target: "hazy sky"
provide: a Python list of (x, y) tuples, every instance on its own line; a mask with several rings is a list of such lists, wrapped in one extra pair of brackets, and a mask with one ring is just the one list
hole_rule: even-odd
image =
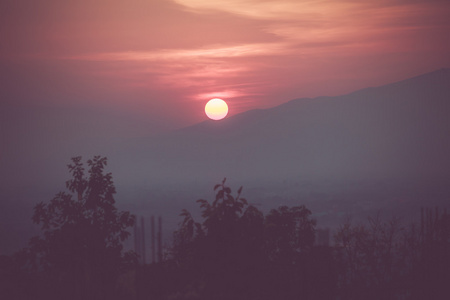
[[(450, 0), (150, 0), (0, 0), (0, 228), (8, 228), (0, 237), (13, 250), (26, 243), (24, 230), (10, 231), (22, 220), (30, 223), (32, 205), (41, 200), (47, 201), (69, 180), (66, 166), (70, 157), (81, 155), (86, 159), (96, 154), (108, 156), (117, 186), (129, 185), (127, 195), (120, 201), (129, 201), (142, 191), (134, 188), (141, 181), (147, 189), (151, 184), (150, 175), (164, 179), (159, 170), (167, 171), (164, 160), (151, 161), (149, 135), (194, 124), (207, 119), (203, 110), (207, 100), (218, 96), (228, 102), (230, 116), (250, 109), (272, 107), (295, 98), (342, 95), (365, 87), (382, 85), (450, 66)], [(190, 183), (202, 170), (197, 161), (187, 156), (168, 161), (177, 173), (188, 174), (183, 180)], [(172, 146), (167, 157), (187, 145), (191, 150), (203, 146), (189, 140)], [(214, 181), (233, 176), (220, 169), (212, 169), (208, 166), (203, 169), (219, 175), (206, 177)], [(317, 159), (317, 169), (312, 169), (312, 173), (330, 169), (326, 155)], [(133, 146), (144, 154), (136, 158), (116, 145)], [(191, 151), (203, 161), (206, 154), (214, 158), (218, 153)], [(376, 137), (370, 143), (375, 150), (381, 148)], [(352, 152), (343, 152), (328, 157), (348, 157)], [(337, 140), (334, 136), (330, 141), (322, 137), (323, 146)], [(183, 200), (198, 199), (199, 195), (189, 197), (183, 192)], [(265, 129), (258, 128), (260, 134), (254, 138), (265, 137)], [(331, 161), (337, 169), (345, 160)], [(239, 158), (234, 157), (232, 163), (240, 167)], [(285, 157), (274, 157), (273, 166)], [(171, 217), (178, 215), (179, 209), (170, 212)], [(285, 147), (280, 153), (296, 151)], [(179, 166), (188, 166), (179, 173)], [(403, 160), (391, 167), (402, 165)]]
[(118, 0), (4, 0), (0, 2), (0, 67), (1, 101), (28, 105), (32, 104), (48, 106), (107, 109), (149, 120), (175, 128), (204, 120), (203, 106), (211, 97), (221, 97), (229, 103), (230, 115), (250, 109), (271, 107), (294, 98), (344, 94), (364, 87), (381, 85), (438, 69), (450, 66), (450, 6), (447, 0), (380, 0), (376, 1), (336, 0)]

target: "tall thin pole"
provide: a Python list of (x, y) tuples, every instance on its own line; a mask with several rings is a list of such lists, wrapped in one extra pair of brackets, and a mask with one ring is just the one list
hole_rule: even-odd
[(424, 224), (425, 220), (424, 215), (424, 207), (421, 207), (421, 226), (420, 237), (422, 244), (424, 240)]
[(160, 215), (158, 218), (158, 261), (161, 262), (162, 262), (162, 219)]
[(139, 257), (139, 260), (142, 261), (142, 253), (141, 232), (141, 228), (139, 228), (137, 222), (136, 222), (134, 226), (134, 249), (136, 253)]
[(137, 222), (135, 222), (134, 227), (134, 251), (137, 253), (135, 254), (139, 254), (138, 239), (138, 233)]
[(144, 217), (141, 217), (141, 240), (142, 246), (141, 244), (142, 256), (142, 261), (145, 266), (146, 260), (146, 256), (145, 245), (146, 247), (145, 240), (145, 230)]
[(155, 220), (153, 214), (151, 217), (151, 249), (152, 263), (155, 263), (156, 257), (156, 253), (155, 236)]

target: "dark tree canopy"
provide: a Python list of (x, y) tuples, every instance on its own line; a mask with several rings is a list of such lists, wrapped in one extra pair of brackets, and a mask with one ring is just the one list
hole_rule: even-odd
[[(88, 161), (86, 173), (80, 157), (73, 158), (69, 168), (72, 178), (67, 183), (67, 192), (60, 192), (48, 203), (39, 203), (35, 208), (33, 220), (42, 227), (43, 236), (32, 238), (29, 249), (12, 257), (0, 256), (0, 299), (104, 299), (213, 300), (308, 299), (314, 300), (331, 299), (443, 299), (450, 299), (448, 284), (450, 280), (450, 217), (446, 210), (421, 209), (420, 223), (405, 228), (396, 217), (386, 222), (378, 217), (370, 218), (367, 224), (344, 223), (335, 234), (335, 245), (330, 246), (326, 243), (314, 244), (316, 222), (311, 217), (311, 211), (302, 205), (291, 207), (281, 206), (264, 214), (241, 197), (242, 187), (234, 195), (224, 180), (213, 188), (217, 196), (211, 201), (198, 199), (201, 219), (197, 223), (190, 212), (184, 209), (181, 213), (183, 219), (174, 235), (173, 253), (157, 263), (145, 265), (128, 264), (136, 255), (123, 253), (122, 243), (128, 236), (127, 228), (135, 223), (135, 216), (116, 210), (114, 198), (115, 190), (110, 172), (105, 174), (106, 158), (96, 157)], [(24, 268), (21, 258), (26, 258), (35, 268)]]
[(311, 212), (304, 206), (298, 206), (292, 207), (282, 206), (277, 209), (272, 209), (266, 217), (266, 231), (267, 247), (271, 258), (275, 259), (292, 258), (293, 255), (309, 249), (313, 246), (315, 238), (315, 229), (316, 221), (310, 218)]
[[(247, 203), (246, 199), (241, 197), (242, 187), (239, 188), (236, 197), (232, 196), (230, 188), (225, 185), (226, 178), (219, 184), (215, 185), (214, 190), (216, 194), (215, 200), (211, 203), (204, 199), (196, 200), (200, 205), (203, 222), (195, 222), (190, 213), (184, 209), (180, 215), (184, 218), (179, 229), (175, 234), (175, 250), (180, 254), (181, 248), (193, 243), (199, 248), (208, 249), (207, 253), (214, 253), (219, 254), (240, 246), (243, 241), (248, 241), (258, 237), (262, 238), (263, 215), (258, 209)], [(211, 246), (216, 249), (210, 249)]]
[[(288, 207), (284, 206), (273, 210), (266, 216), (259, 210), (250, 204), (241, 195), (243, 187), (238, 188), (237, 195), (233, 196), (230, 188), (225, 185), (226, 179), (215, 186), (216, 197), (212, 202), (202, 199), (196, 201), (200, 204), (202, 222), (195, 222), (189, 211), (183, 210), (181, 214), (183, 218), (179, 229), (175, 234), (173, 253), (178, 266), (186, 273), (187, 286), (201, 286), (194, 291), (200, 295), (198, 299), (262, 299), (273, 292), (272, 299), (279, 297), (283, 289), (292, 295), (292, 291), (282, 285), (300, 277), (299, 270), (304, 268), (303, 262), (314, 244), (315, 222), (311, 217), (311, 212), (303, 206)], [(304, 292), (304, 284), (300, 284), (294, 294), (299, 295)], [(190, 299), (187, 297), (179, 296), (179, 299)], [(274, 286), (281, 282), (280, 286)]]
[(122, 242), (131, 234), (126, 229), (134, 224), (136, 218), (128, 212), (116, 210), (114, 196), (116, 192), (113, 182), (111, 173), (103, 172), (108, 160), (104, 157), (97, 156), (87, 161), (88, 171), (86, 172), (80, 157), (72, 157), (72, 163), (68, 165), (72, 178), (66, 182), (67, 192), (60, 192), (48, 203), (39, 203), (34, 207), (33, 222), (42, 226), (43, 237), (31, 238), (29, 252), (33, 266), (58, 275), (63, 281), (79, 283), (71, 288), (76, 292), (71, 295), (75, 298), (85, 299), (92, 298), (101, 299), (107, 296), (107, 285), (113, 285), (116, 276), (126, 261), (133, 256), (129, 253), (123, 254)]

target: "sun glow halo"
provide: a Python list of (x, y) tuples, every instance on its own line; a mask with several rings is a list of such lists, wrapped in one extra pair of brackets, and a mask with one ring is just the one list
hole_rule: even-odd
[(220, 120), (224, 118), (227, 115), (228, 111), (228, 106), (224, 100), (218, 98), (214, 98), (214, 99), (209, 100), (207, 104), (205, 106), (205, 112), (208, 117), (213, 120)]

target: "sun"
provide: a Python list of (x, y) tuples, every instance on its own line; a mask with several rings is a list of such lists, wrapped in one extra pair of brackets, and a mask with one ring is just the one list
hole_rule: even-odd
[(208, 117), (213, 120), (219, 120), (224, 119), (228, 112), (228, 107), (227, 103), (223, 100), (218, 98), (214, 98), (214, 99), (209, 100), (207, 104), (205, 106), (205, 112)]

